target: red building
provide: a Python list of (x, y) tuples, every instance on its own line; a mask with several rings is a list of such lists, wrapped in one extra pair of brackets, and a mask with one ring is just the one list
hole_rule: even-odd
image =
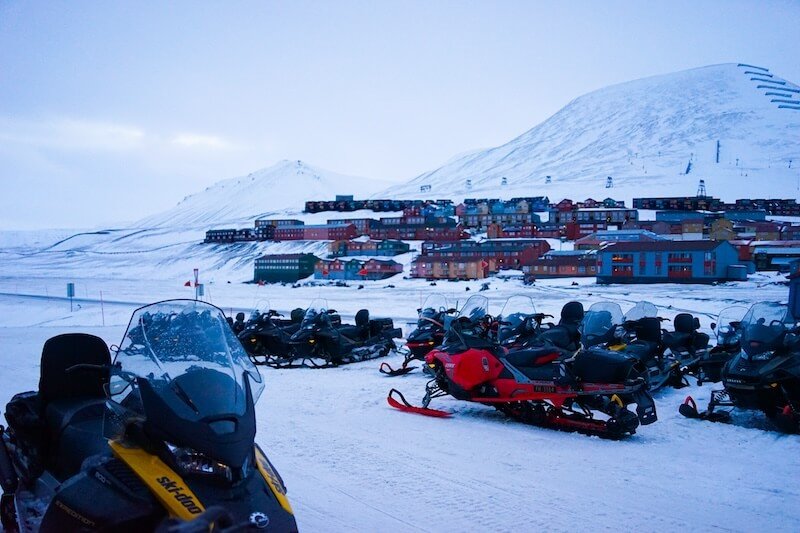
[(542, 239), (492, 239), (479, 242), (471, 241), (443, 242), (423, 242), (421, 250), (421, 256), (431, 255), (459, 259), (482, 259), (486, 261), (490, 261), (495, 265), (497, 270), (518, 269), (530, 264), (551, 249), (548, 242)]

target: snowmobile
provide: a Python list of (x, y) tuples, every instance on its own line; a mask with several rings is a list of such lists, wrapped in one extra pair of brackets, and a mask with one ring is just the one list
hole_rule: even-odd
[(422, 306), (418, 311), (417, 327), (408, 336), (406, 342), (406, 351), (401, 368), (393, 369), (386, 361), (379, 366), (379, 372), (391, 377), (404, 375), (414, 370), (416, 366), (408, 366), (415, 360), (424, 361), (424, 357), (428, 352), (441, 344), (444, 337), (446, 326), (452, 318), (457, 315), (456, 309), (448, 307), (446, 298), (439, 294), (431, 294), (426, 299)]
[(104, 340), (89, 334), (71, 333), (54, 336), (43, 345), (39, 391), (16, 394), (6, 406), (7, 429), (0, 426), (0, 475), (3, 491), (0, 514), (5, 531), (152, 531), (170, 524), (197, 524), (200, 530), (220, 530), (223, 526), (263, 528), (267, 531), (298, 531), (282, 479), (255, 441), (255, 405), (265, 385), (227, 323), (223, 311), (209, 304), (192, 300), (171, 300), (136, 309), (113, 362)]
[(269, 365), (278, 368), (306, 367), (313, 368), (323, 368), (342, 365), (386, 356), (397, 348), (394, 339), (402, 337), (402, 331), (394, 326), (391, 318), (370, 318), (368, 310), (362, 309), (355, 314), (355, 325), (343, 324), (337, 312), (328, 308), (326, 300), (315, 300), (306, 311), (300, 327), (290, 338), (291, 353), (287, 357), (274, 359)]
[[(639, 424), (646, 425), (656, 421), (655, 405), (648, 392), (646, 379), (637, 369), (637, 360), (624, 354), (603, 350), (599, 352), (583, 351), (573, 353), (548, 345), (538, 348), (509, 351), (480, 332), (491, 319), (486, 308), (481, 328), (465, 328), (469, 322), (459, 320), (453, 321), (442, 346), (430, 352), (425, 359), (434, 376), (427, 384), (421, 407), (410, 404), (398, 390), (392, 388), (387, 398), (389, 405), (402, 411), (437, 417), (449, 417), (452, 413), (428, 407), (433, 399), (447, 395), (459, 399), (492, 406), (510, 417), (533, 425), (592, 434), (615, 439), (634, 433)], [(627, 409), (630, 403), (636, 403), (636, 414)]]
[[(636, 358), (646, 367), (649, 391), (655, 391), (667, 385), (679, 388), (688, 385), (681, 371), (681, 363), (671, 354), (666, 354), (662, 334), (661, 322), (666, 319), (657, 316), (657, 308), (650, 302), (643, 301), (636, 304), (623, 316), (618, 326), (613, 329), (613, 340), (606, 340), (605, 348), (612, 351), (623, 352)], [(610, 312), (610, 309), (618, 304), (607, 302), (601, 302), (603, 309), (611, 314), (613, 320), (618, 320), (622, 310)], [(586, 342), (591, 344), (599, 339), (591, 335), (591, 341), (588, 337)], [(608, 332), (600, 337), (607, 338)]]
[(762, 411), (782, 431), (789, 433), (800, 433), (800, 335), (800, 329), (786, 305), (768, 302), (753, 304), (741, 322), (741, 350), (723, 367), (722, 380), (724, 389), (712, 391), (710, 402), (706, 411), (698, 412), (696, 404), (690, 395), (679, 409), (680, 413), (689, 418), (728, 422), (731, 418), (731, 410), (717, 408), (726, 407)]
[(275, 361), (285, 357), (291, 351), (290, 338), (300, 327), (304, 314), (304, 309), (298, 308), (292, 311), (289, 319), (285, 319), (282, 315), (267, 305), (254, 311), (238, 336), (244, 347), (254, 364), (261, 365), (270, 365)]
[(722, 310), (718, 316), (717, 321), (711, 324), (711, 328), (714, 332), (716, 337), (716, 347), (702, 351), (700, 357), (683, 366), (683, 373), (695, 377), (699, 386), (706, 382), (719, 382), (722, 378), (722, 369), (731, 358), (741, 350), (740, 340), (741, 334), (741, 320), (749, 309), (742, 306), (732, 306)]

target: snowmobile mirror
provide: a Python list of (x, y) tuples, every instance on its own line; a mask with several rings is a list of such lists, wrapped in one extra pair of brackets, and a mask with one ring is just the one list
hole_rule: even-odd
[(710, 324), (710, 328), (713, 330), (715, 330), (717, 326), (717, 324), (713, 322)]

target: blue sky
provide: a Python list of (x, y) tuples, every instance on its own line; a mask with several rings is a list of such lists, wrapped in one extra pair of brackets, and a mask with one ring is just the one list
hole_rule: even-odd
[(167, 208), (216, 181), (268, 166), (281, 159), (299, 159), (338, 172), (395, 181), (410, 179), (461, 152), (501, 144), (541, 122), (578, 95), (615, 83), (710, 64), (742, 61), (762, 65), (793, 82), (800, 82), (800, 2), (693, 1), (689, 2), (377, 2), (26, 2), (7, 0), (0, 5), (0, 178), (5, 193), (0, 198), (0, 229), (87, 227), (135, 219)]

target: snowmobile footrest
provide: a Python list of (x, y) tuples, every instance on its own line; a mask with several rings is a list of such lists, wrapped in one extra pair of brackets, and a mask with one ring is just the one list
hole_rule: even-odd
[[(401, 392), (395, 389), (391, 389), (387, 397), (387, 401), (390, 406), (402, 411), (419, 414), (432, 417), (445, 418), (452, 416), (452, 413), (444, 411), (422, 407), (413, 406), (407, 401)], [(399, 400), (393, 396), (397, 395)]]

